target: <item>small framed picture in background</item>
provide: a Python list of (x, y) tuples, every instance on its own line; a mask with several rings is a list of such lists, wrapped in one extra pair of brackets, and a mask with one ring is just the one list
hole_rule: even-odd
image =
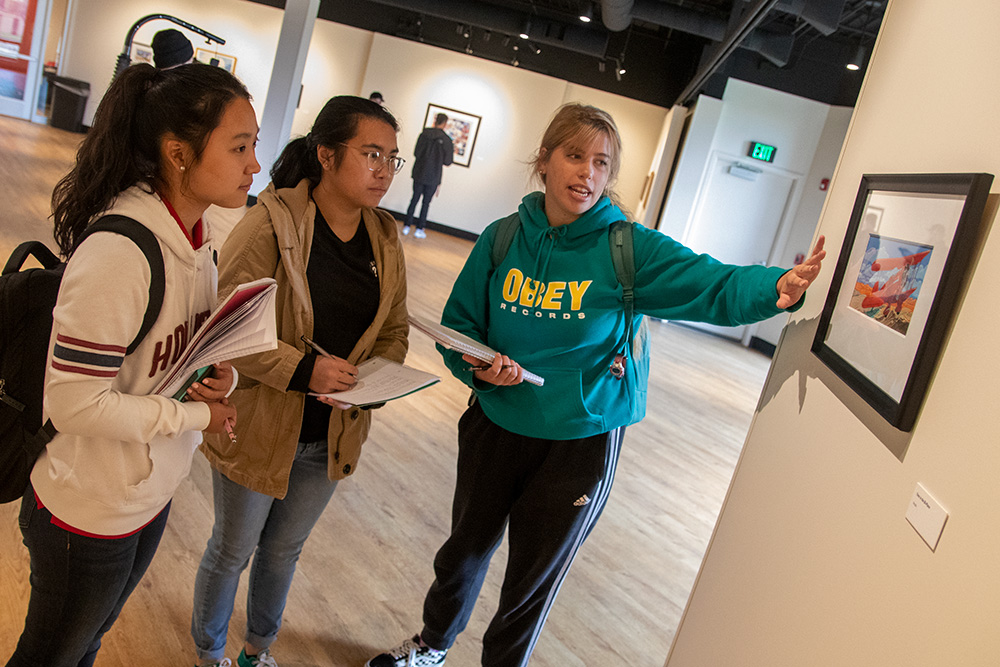
[(434, 126), (436, 116), (441, 112), (448, 117), (444, 130), (452, 139), (454, 146), (453, 164), (468, 167), (471, 161), (471, 157), (475, 144), (481, 120), (481, 116), (429, 103), (427, 109), (424, 124), (425, 128)]
[(152, 48), (150, 45), (134, 42), (131, 45), (130, 58), (131, 64), (135, 64), (144, 63), (154, 65)]
[(219, 67), (232, 74), (235, 74), (236, 57), (218, 53), (218, 52), (198, 47), (195, 51), (195, 60), (199, 62)]

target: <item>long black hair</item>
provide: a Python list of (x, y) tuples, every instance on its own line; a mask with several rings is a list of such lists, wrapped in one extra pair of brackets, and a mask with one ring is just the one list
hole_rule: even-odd
[(308, 178), (314, 188), (320, 182), (322, 171), (317, 155), (317, 146), (323, 146), (332, 150), (334, 165), (339, 166), (346, 151), (344, 144), (356, 136), (360, 118), (371, 118), (387, 123), (396, 133), (400, 129), (395, 118), (388, 110), (371, 100), (352, 96), (338, 96), (330, 99), (319, 113), (309, 133), (288, 143), (272, 167), (270, 173), (272, 182), (276, 188), (294, 187), (304, 178)]
[(109, 208), (117, 195), (131, 186), (140, 184), (152, 192), (165, 184), (160, 146), (162, 138), (168, 133), (189, 144), (194, 152), (194, 163), (199, 161), (211, 132), (217, 127), (228, 104), (237, 98), (250, 99), (247, 89), (240, 81), (223, 69), (198, 63), (194, 63), (167, 70), (159, 70), (147, 64), (132, 65), (117, 76), (99, 104), (92, 127), (79, 147), (75, 166), (56, 186), (52, 196), (55, 239), (64, 255), (69, 256), (80, 234), (93, 218)]

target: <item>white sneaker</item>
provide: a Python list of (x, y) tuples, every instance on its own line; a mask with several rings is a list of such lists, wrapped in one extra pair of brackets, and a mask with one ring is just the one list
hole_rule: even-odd
[(410, 231), (410, 227), (408, 226), (403, 226), (402, 230), (402, 234), (405, 235), (409, 235)]
[(419, 228), (417, 228), (414, 234), (415, 238), (426, 238), (426, 234), (424, 230)]
[(447, 650), (436, 650), (422, 644), (418, 634), (405, 641), (399, 646), (377, 656), (365, 663), (365, 667), (442, 667), (445, 663)]

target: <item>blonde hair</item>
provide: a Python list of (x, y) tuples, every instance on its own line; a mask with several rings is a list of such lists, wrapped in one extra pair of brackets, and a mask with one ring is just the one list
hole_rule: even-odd
[(586, 145), (599, 136), (606, 136), (611, 145), (609, 177), (603, 195), (607, 195), (616, 206), (622, 207), (620, 200), (614, 189), (621, 166), (622, 146), (620, 134), (614, 121), (610, 114), (596, 107), (577, 103), (568, 103), (559, 108), (544, 132), (538, 149), (528, 162), (531, 173), (531, 179), (545, 186), (545, 177), (540, 168), (544, 165), (557, 147), (573, 144)]

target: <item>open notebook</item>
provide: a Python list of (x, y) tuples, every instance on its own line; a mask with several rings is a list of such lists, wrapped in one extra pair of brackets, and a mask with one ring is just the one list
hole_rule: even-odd
[[(408, 320), (413, 327), (429, 336), (444, 347), (467, 355), (491, 364), (497, 353), (490, 347), (443, 325), (434, 323), (414, 315), (409, 315)], [(523, 380), (538, 386), (544, 386), (544, 378), (523, 369)]]
[(263, 278), (252, 282), (239, 285), (224, 301), (219, 304), (197, 331), (184, 352), (157, 388), (154, 393), (180, 399), (189, 385), (200, 378), (199, 372), (212, 364), (259, 352), (276, 349), (277, 343), (275, 312), (276, 281), (271, 278)]

